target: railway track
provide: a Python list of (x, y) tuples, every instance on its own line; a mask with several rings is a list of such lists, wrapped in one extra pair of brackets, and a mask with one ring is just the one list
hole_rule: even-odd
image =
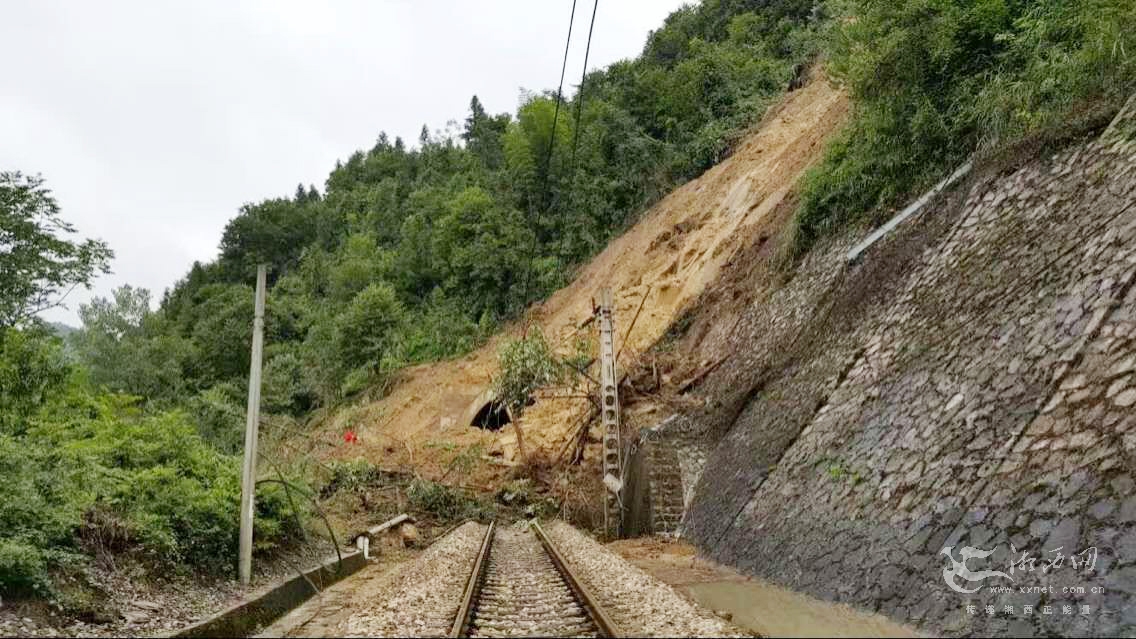
[(561, 636), (594, 637), (620, 637), (617, 629), (594, 597), (576, 576), (539, 525), (535, 523), (525, 529), (498, 529), (494, 521), (487, 529), (450, 633), (453, 637)]

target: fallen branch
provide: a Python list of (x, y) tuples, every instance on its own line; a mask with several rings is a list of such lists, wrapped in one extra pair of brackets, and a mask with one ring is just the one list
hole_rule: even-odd
[(616, 354), (615, 358), (617, 361), (627, 343), (627, 341), (631, 333), (634, 328), (648, 296), (651, 290), (651, 285), (648, 286), (641, 299), (640, 304), (634, 316), (632, 321), (624, 335), (619, 349)]
[(594, 384), (598, 387), (600, 385), (599, 382), (589, 375), (587, 374), (586, 369), (592, 365), (597, 359), (593, 357), (584, 363), (582, 367), (578, 367), (566, 360), (560, 359), (560, 363), (565, 366), (572, 369), (576, 373), (583, 377)]
[(481, 458), (482, 460), (494, 465), (509, 467), (516, 467), (520, 465), (518, 462), (495, 458), (484, 454)]
[(599, 413), (598, 405), (593, 404), (592, 410), (588, 413), (576, 424), (571, 428), (569, 437), (565, 441), (556, 457), (557, 464), (562, 462), (570, 446), (577, 440), (582, 429), (586, 431), (587, 427), (590, 423)]
[(724, 356), (713, 363), (707, 366), (681, 385), (678, 390), (678, 394), (682, 394), (686, 392), (699, 382), (728, 359), (728, 356)]

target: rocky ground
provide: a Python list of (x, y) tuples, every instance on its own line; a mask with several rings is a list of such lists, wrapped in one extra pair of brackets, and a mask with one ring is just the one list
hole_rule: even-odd
[[(467, 578), (485, 532), (485, 526), (467, 522), (416, 556), (408, 553), (393, 559), (389, 557), (336, 584), (263, 631), (262, 636), (446, 636), (450, 630)], [(578, 530), (560, 521), (544, 528), (580, 578), (601, 602), (622, 631), (632, 636), (750, 636), (753, 631), (729, 622), (729, 612), (715, 613), (680, 588), (666, 582), (675, 573), (648, 573)], [(522, 522), (511, 525), (505, 524), (498, 530), (499, 542), (522, 541), (535, 543)], [(847, 626), (864, 634), (887, 636), (911, 636), (886, 626), (862, 623)], [(515, 621), (533, 613), (536, 608), (527, 608), (521, 613), (508, 612)], [(525, 589), (511, 583), (501, 587), (516, 596)], [(510, 550), (523, 565), (523, 549)], [(803, 608), (801, 612), (806, 617), (814, 611)], [(508, 582), (508, 573), (500, 576)]]
[[(465, 586), (485, 533), (485, 526), (469, 521), (436, 542), (414, 561), (401, 565), (391, 579), (382, 580), (366, 593), (366, 598), (356, 610), (335, 628), (326, 628), (331, 636), (446, 636), (457, 612)], [(346, 581), (358, 585), (356, 579), (350, 578)]]

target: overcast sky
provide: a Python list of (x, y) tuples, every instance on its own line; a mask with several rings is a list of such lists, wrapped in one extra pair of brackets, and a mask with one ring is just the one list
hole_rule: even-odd
[[(78, 325), (77, 304), (126, 283), (149, 288), (155, 301), (198, 260), (214, 259), (224, 225), (245, 202), (294, 193), (296, 183), (322, 185), (334, 162), (360, 148), (370, 148), (381, 130), (414, 143), (424, 122), (433, 130), (466, 116), (470, 96), (477, 94), (490, 112), (515, 112), (521, 89), (553, 89), (558, 79), (571, 0), (370, 0), (354, 2), (228, 1), (0, 0), (0, 56), (6, 66), (0, 86), (0, 169), (42, 174), (58, 199), (65, 219), (74, 223), (82, 236), (105, 239), (116, 253), (112, 275), (99, 278), (92, 292), (76, 291), (68, 300), (69, 309), (48, 311), (45, 318)], [(595, 68), (639, 54), (648, 32), (683, 3), (679, 0), (607, 0), (599, 4), (589, 66)], [(592, 2), (579, 1), (566, 83), (578, 84)]]

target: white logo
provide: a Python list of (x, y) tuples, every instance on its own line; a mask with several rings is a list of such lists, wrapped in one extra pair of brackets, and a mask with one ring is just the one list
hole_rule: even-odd
[(1012, 577), (1004, 572), (992, 570), (985, 570), (973, 572), (966, 566), (966, 562), (972, 559), (981, 559), (993, 554), (994, 550), (986, 551), (965, 545), (960, 551), (962, 561), (957, 561), (953, 555), (953, 547), (944, 547), (939, 554), (945, 555), (950, 561), (950, 565), (943, 569), (943, 577), (948, 586), (954, 591), (964, 594), (972, 594), (977, 592), (982, 588), (981, 584), (974, 588), (969, 590), (956, 584), (955, 577), (959, 577), (968, 582), (978, 582), (990, 577), (1004, 577), (1014, 581)]

